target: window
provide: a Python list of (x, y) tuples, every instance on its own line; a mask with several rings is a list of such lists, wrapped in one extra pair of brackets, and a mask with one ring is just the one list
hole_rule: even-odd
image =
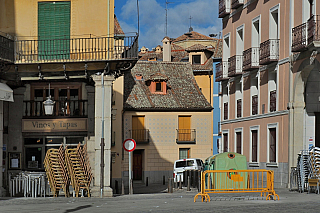
[(138, 142), (143, 142), (145, 139), (145, 132), (144, 121), (145, 117), (143, 116), (132, 116), (132, 133), (131, 137)]
[(272, 112), (276, 111), (277, 109), (277, 91), (276, 93), (277, 87), (277, 71), (275, 70), (269, 70), (268, 75), (268, 82), (269, 100), (269, 111)]
[(193, 55), (192, 58), (192, 64), (201, 64), (201, 55)]
[(179, 151), (179, 159), (185, 159), (190, 158), (190, 148), (180, 148)]
[(223, 136), (223, 152), (228, 152), (228, 133), (224, 133)]
[(240, 153), (242, 153), (241, 149), (242, 151), (242, 135), (240, 131), (238, 132), (236, 132), (236, 153), (242, 154)]
[(259, 92), (258, 88), (259, 76), (259, 72), (257, 72), (251, 75), (251, 85), (250, 89), (251, 97), (251, 115), (255, 115), (259, 113), (259, 109), (258, 105), (259, 101), (258, 96)]
[(228, 103), (224, 103), (224, 120), (227, 120), (228, 118)]
[(259, 96), (255, 95), (253, 96), (252, 97), (252, 115), (254, 115), (258, 114), (258, 97)]
[(276, 135), (276, 128), (269, 128), (269, 161), (270, 163), (275, 162), (276, 162), (276, 142), (277, 144)]
[(160, 82), (156, 82), (156, 92), (162, 92), (162, 83)]
[(258, 159), (258, 130), (251, 130), (251, 162), (259, 162), (257, 161)]

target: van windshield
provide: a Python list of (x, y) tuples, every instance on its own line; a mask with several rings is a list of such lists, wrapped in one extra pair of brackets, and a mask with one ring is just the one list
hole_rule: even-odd
[(192, 160), (188, 160), (184, 161), (180, 161), (176, 162), (176, 168), (185, 167), (189, 166), (193, 166), (194, 165), (194, 161)]

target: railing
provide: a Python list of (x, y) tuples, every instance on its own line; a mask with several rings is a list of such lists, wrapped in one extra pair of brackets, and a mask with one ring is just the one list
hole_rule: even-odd
[(258, 114), (258, 97), (259, 96), (255, 95), (253, 96), (252, 97), (252, 115), (254, 115)]
[(270, 91), (270, 112), (272, 112), (276, 111), (276, 91), (274, 90), (275, 91)]
[(222, 18), (229, 14), (230, 14), (230, 0), (219, 0), (219, 18)]
[(279, 39), (270, 39), (260, 44), (260, 63), (261, 65), (265, 65), (279, 60)]
[(292, 52), (298, 52), (306, 49), (307, 45), (307, 36), (306, 38), (307, 25), (308, 24), (304, 23), (298, 26), (293, 28), (292, 31)]
[(260, 68), (259, 67), (259, 47), (253, 47), (248, 49), (244, 51), (243, 52), (243, 71), (247, 71)]
[[(54, 109), (54, 113), (52, 116), (76, 117), (87, 117), (88, 113), (88, 101), (86, 100), (67, 100), (63, 101), (55, 101)], [(23, 102), (24, 106), (24, 117), (39, 117), (46, 116), (44, 110), (43, 101), (25, 101)]]
[(17, 40), (15, 43), (15, 63), (24, 63), (68, 62), (96, 61), (130, 59), (138, 59), (138, 36), (128, 36), (126, 37), (106, 37), (84, 38), (51, 39), (45, 40)]
[(177, 129), (177, 134), (176, 143), (181, 144), (185, 144), (196, 143), (196, 130), (194, 129)]
[(209, 193), (260, 193), (261, 197), (266, 194), (266, 201), (271, 199), (275, 200), (279, 198), (274, 189), (274, 172), (270, 170), (256, 169), (252, 170), (207, 170), (201, 173), (201, 191), (194, 198), (194, 203), (200, 195), (202, 201), (210, 202), (210, 198)]
[(228, 74), (228, 66), (229, 62), (228, 61), (224, 61), (221, 63), (216, 64), (216, 73), (215, 80), (216, 82), (224, 80), (229, 79)]
[(238, 99), (237, 102), (237, 118), (241, 117), (242, 115), (242, 99)]
[(131, 135), (131, 138), (135, 140), (137, 144), (145, 144), (149, 143), (149, 129), (137, 129), (135, 130), (129, 130)]
[(228, 59), (229, 65), (228, 72), (228, 76), (230, 77), (234, 76), (238, 74), (242, 74), (242, 68), (243, 60), (243, 56), (241, 55), (235, 55), (233, 56)]
[(239, 7), (244, 4), (244, 0), (232, 0), (231, 7), (233, 9), (235, 9)]
[(5, 37), (1, 32), (0, 37), (0, 61), (13, 62), (14, 60), (14, 41), (12, 39)]
[(320, 41), (320, 25), (319, 23), (320, 19), (320, 15), (313, 15), (308, 21), (308, 45), (315, 41)]

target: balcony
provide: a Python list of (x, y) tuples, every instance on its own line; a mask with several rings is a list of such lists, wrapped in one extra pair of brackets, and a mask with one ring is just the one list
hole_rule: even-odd
[(24, 112), (24, 118), (34, 118), (63, 117), (87, 117), (88, 115), (88, 101), (86, 100), (67, 100), (63, 101), (55, 101), (54, 110), (54, 114), (49, 116), (45, 114), (44, 110), (43, 101), (25, 101), (23, 102)]
[(241, 6), (243, 6), (244, 2), (244, 0), (232, 0), (231, 7), (232, 9), (236, 9)]
[(243, 52), (243, 71), (249, 71), (260, 68), (259, 67), (259, 47), (253, 47), (248, 49), (244, 51)]
[(179, 144), (195, 144), (196, 142), (196, 130), (194, 129), (177, 129), (176, 132), (177, 130), (177, 134), (176, 143)]
[(216, 64), (216, 72), (215, 81), (217, 82), (229, 79), (228, 74), (228, 63), (229, 65), (228, 61), (224, 61), (221, 63)]
[(241, 55), (237, 55), (230, 57), (228, 60), (229, 64), (228, 73), (228, 77), (233, 77), (237, 75), (241, 75), (242, 73), (243, 60), (243, 56)]
[(135, 140), (137, 144), (148, 144), (149, 142), (149, 129), (136, 129), (134, 130), (129, 130), (131, 135), (131, 138)]
[(271, 63), (276, 62), (279, 60), (279, 39), (270, 39), (260, 44), (260, 55), (259, 60), (260, 65), (266, 65)]
[(14, 43), (13, 39), (10, 38), (10, 36), (5, 36), (5, 34), (1, 33), (0, 34), (0, 63), (13, 63), (14, 61)]
[(219, 0), (219, 18), (222, 18), (230, 14), (230, 0)]
[(32, 39), (28, 40), (19, 40), (15, 41), (15, 64), (42, 63), (71, 62), (105, 61), (111, 60), (138, 59), (138, 36), (129, 36), (127, 37), (110, 37), (76, 38), (57, 39), (41, 40), (36, 40)]
[(307, 28), (307, 23), (304, 23), (292, 29), (292, 52), (299, 52), (303, 51), (307, 49), (307, 38), (306, 34)]

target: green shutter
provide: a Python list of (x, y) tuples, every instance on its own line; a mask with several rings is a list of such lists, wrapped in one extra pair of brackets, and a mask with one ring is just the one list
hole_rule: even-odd
[(46, 60), (55, 59), (69, 59), (70, 49), (70, 10), (71, 6), (70, 2), (38, 2), (38, 29), (39, 51), (39, 55), (40, 59), (48, 59)]

